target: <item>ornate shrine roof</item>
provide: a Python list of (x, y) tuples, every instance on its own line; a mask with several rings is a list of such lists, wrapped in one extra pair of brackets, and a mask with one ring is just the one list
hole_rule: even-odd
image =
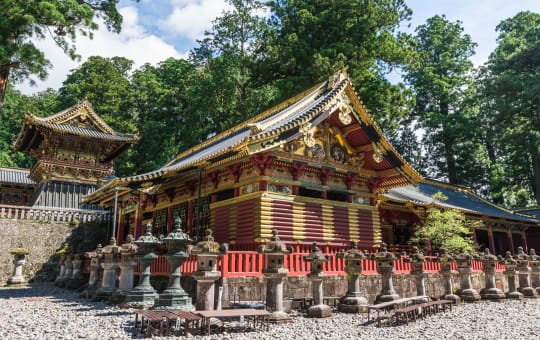
[(346, 73), (342, 70), (328, 79), (276, 106), (228, 130), (223, 132), (176, 156), (159, 169), (144, 174), (113, 180), (93, 193), (85, 197), (86, 201), (95, 200), (111, 188), (137, 182), (157, 182), (157, 179), (173, 175), (181, 171), (193, 170), (199, 167), (206, 167), (214, 164), (218, 165), (234, 158), (277, 149), (285, 143), (301, 136), (339, 111), (339, 104), (345, 95), (350, 101), (352, 108), (350, 123), (337, 122), (338, 128), (349, 128), (352, 137), (348, 142), (367, 154), (365, 158), (372, 158), (375, 150), (380, 151), (383, 159), (379, 162), (365, 161), (364, 166), (374, 171), (396, 170), (392, 173), (380, 176), (380, 186), (388, 188), (418, 182), (422, 178), (397, 152), (385, 138), (379, 128), (369, 115), (356, 93)]
[(28, 169), (15, 168), (9, 167), (0, 167), (0, 183), (12, 184), (25, 185), (34, 185), (35, 182), (28, 178), (29, 173)]
[(62, 135), (70, 135), (100, 140), (119, 144), (119, 146), (109, 153), (104, 161), (109, 161), (113, 159), (140, 139), (137, 135), (129, 134), (123, 134), (115, 131), (93, 111), (91, 104), (85, 99), (74, 106), (47, 117), (39, 117), (29, 113), (25, 114), (24, 119), (23, 126), (18, 137), (12, 144), (12, 148), (16, 151), (27, 152), (34, 148), (38, 147), (43, 138), (41, 133), (49, 131)]
[[(522, 213), (516, 213), (512, 211), (482, 198), (476, 194), (469, 188), (426, 179), (416, 186), (412, 185), (391, 189), (386, 193), (382, 194), (383, 201), (387, 202), (391, 201), (403, 203), (412, 203), (416, 205), (433, 206), (444, 208), (458, 209), (467, 213), (486, 215), (495, 217), (539, 224), (540, 222)], [(439, 192), (443, 193), (448, 199), (444, 201), (435, 200), (432, 196)]]
[(532, 217), (540, 220), (540, 206), (535, 206), (537, 207), (529, 207), (513, 209), (514, 212), (530, 216), (532, 216)]

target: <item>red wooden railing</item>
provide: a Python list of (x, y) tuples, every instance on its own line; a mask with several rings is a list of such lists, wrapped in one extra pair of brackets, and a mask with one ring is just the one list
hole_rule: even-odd
[[(217, 270), (222, 271), (222, 277), (263, 277), (262, 271), (266, 266), (266, 260), (265, 256), (254, 251), (230, 251), (225, 255), (218, 257)], [(310, 264), (302, 258), (308, 253), (306, 252), (288, 254), (284, 258), (284, 267), (289, 270), (288, 276), (300, 276), (308, 274), (310, 270)], [(330, 260), (323, 265), (324, 272), (330, 275), (346, 275), (345, 268), (345, 260), (341, 259), (336, 256), (337, 251), (329, 254)], [(151, 267), (151, 274), (157, 276), (164, 276), (169, 274), (170, 267), (168, 262), (164, 256), (159, 256), (153, 263)], [(196, 256), (190, 256), (183, 264), (181, 268), (182, 275), (190, 275), (197, 270), (197, 261)], [(394, 261), (395, 274), (409, 274), (411, 270), (411, 263), (405, 262), (405, 256), (399, 259)], [(365, 275), (372, 275), (377, 273), (376, 268), (376, 262), (373, 260), (362, 260), (362, 273)], [(425, 262), (423, 265), (424, 270), (429, 273), (436, 273), (440, 271), (440, 263), (436, 262)], [(482, 261), (471, 260), (471, 265), (473, 272), (477, 273), (482, 271)], [(496, 263), (496, 271), (500, 272), (504, 271), (504, 265)], [(456, 271), (457, 267), (456, 263), (451, 263), (452, 270)], [(139, 273), (139, 266), (138, 264), (134, 272)], [(85, 266), (86, 273), (88, 269), (88, 262)]]

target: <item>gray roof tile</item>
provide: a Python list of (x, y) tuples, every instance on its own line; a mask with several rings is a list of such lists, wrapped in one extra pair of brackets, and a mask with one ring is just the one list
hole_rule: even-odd
[(30, 185), (36, 184), (35, 182), (28, 178), (29, 170), (25, 169), (15, 168), (4, 167), (0, 167), (0, 182), (3, 183)]

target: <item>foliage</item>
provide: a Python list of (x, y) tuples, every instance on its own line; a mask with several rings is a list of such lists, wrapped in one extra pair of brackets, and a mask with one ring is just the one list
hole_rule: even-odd
[(513, 17), (502, 21), (495, 29), (500, 33), (498, 39), (498, 45), (489, 58), (483, 80), (483, 98), (486, 102), (485, 111), (486, 121), (491, 124), (491, 130), (497, 132), (490, 140), (494, 148), (498, 149), (497, 160), (504, 172), (504, 180), (502, 184), (500, 190), (510, 204), (520, 205), (534, 199), (540, 205), (540, 14), (528, 12), (520, 12)]
[[(434, 205), (429, 208), (425, 224), (416, 227), (415, 233), (410, 242), (413, 243), (422, 243), (427, 239), (431, 244), (434, 249), (444, 249), (449, 253), (458, 253), (464, 251), (470, 252), (474, 251), (473, 243), (471, 235), (471, 228), (474, 228), (479, 222), (468, 221), (462, 212), (454, 209), (440, 208)], [(432, 196), (436, 201), (443, 201), (448, 198), (439, 192)]]
[(30, 75), (36, 75), (43, 80), (47, 75), (47, 69), (51, 66), (44, 54), (34, 43), (36, 38), (42, 39), (49, 35), (61, 49), (73, 59), (78, 59), (74, 43), (77, 35), (92, 36), (92, 31), (98, 29), (97, 18), (103, 19), (108, 29), (118, 33), (121, 28), (122, 18), (116, 7), (119, 0), (79, 0), (75, 1), (49, 0), (32, 1), (24, 0), (1, 0), (0, 5), (0, 65), (0, 115), (1, 113), (8, 78), (11, 74), (12, 79), (16, 81), (27, 79)]
[(359, 95), (376, 120), (385, 130), (396, 129), (398, 121), (407, 115), (414, 102), (410, 91), (401, 84), (393, 85), (384, 77), (395, 69), (408, 64), (415, 58), (414, 43), (409, 35), (397, 31), (398, 26), (408, 21), (412, 13), (403, 0), (354, 1), (348, 0), (274, 0), (269, 3), (272, 13), (270, 23), (273, 29), (268, 35), (265, 51), (266, 58), (260, 63), (260, 73), (265, 82), (275, 82), (280, 91), (280, 101), (326, 78), (338, 70), (349, 66), (348, 72)]

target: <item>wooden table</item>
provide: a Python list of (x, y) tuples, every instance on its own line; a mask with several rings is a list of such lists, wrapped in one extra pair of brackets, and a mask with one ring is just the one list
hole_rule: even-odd
[(264, 310), (251, 309), (248, 308), (244, 309), (230, 309), (206, 311), (199, 311), (193, 312), (202, 318), (201, 329), (206, 330), (206, 332), (209, 336), (211, 333), (211, 329), (210, 318), (235, 318), (244, 317), (249, 326), (250, 322), (255, 329), (258, 326), (263, 329), (268, 330), (268, 317), (272, 314)]
[(179, 333), (180, 331), (182, 320), (184, 320), (184, 325), (182, 335), (186, 335), (188, 329), (193, 329), (200, 328), (201, 317), (189, 312), (178, 310), (168, 310), (165, 316), (167, 320), (167, 328), (166, 332), (167, 336), (173, 323), (176, 327), (176, 331)]
[(368, 323), (370, 320), (370, 311), (372, 310), (376, 310), (377, 312), (377, 317), (381, 311), (386, 311), (410, 302), (415, 303), (419, 301), (424, 301), (427, 299), (431, 299), (427, 296), (417, 296), (415, 297), (407, 298), (403, 298), (382, 303), (374, 305), (370, 305), (366, 308), (368, 308)]

